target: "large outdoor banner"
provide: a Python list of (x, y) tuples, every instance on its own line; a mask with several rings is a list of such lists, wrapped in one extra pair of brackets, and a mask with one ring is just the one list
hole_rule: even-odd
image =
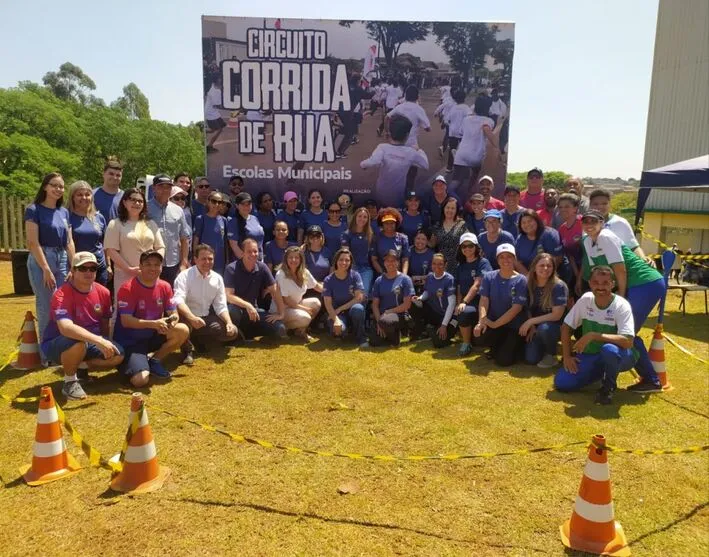
[(319, 188), (327, 199), (349, 192), (358, 202), (371, 197), (386, 205), (402, 205), (406, 191), (428, 192), (434, 176), (444, 174), (452, 190), (462, 197), (474, 191), (479, 176), (491, 175), (497, 193), (504, 187), (507, 157), (514, 32), (513, 23), (358, 21), (269, 19), (203, 16), (202, 23), (207, 174), (212, 185), (225, 190), (232, 176), (242, 176), (248, 192), (268, 191), (279, 197), (291, 189), (302, 197), (310, 188)]

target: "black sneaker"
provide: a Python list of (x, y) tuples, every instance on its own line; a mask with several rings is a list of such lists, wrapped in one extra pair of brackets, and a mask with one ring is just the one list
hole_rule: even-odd
[(629, 391), (642, 394), (651, 393), (658, 393), (662, 392), (662, 386), (648, 381), (642, 380), (635, 384), (628, 386), (627, 389)]
[(612, 403), (613, 391), (604, 387), (602, 387), (597, 393), (595, 399), (596, 404), (604, 405), (608, 405)]

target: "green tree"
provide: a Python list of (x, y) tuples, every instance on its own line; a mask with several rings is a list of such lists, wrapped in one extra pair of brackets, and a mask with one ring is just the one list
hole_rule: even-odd
[(462, 74), (464, 83), (467, 84), (470, 76), (485, 65), (485, 56), (490, 54), (495, 43), (495, 38), (497, 30), (496, 26), (484, 23), (442, 22), (433, 24), (433, 33), (436, 37), (436, 43), (440, 45), (449, 57), (453, 68)]
[(43, 80), (44, 85), (59, 99), (78, 102), (85, 105), (89, 99), (89, 91), (95, 90), (96, 86), (93, 80), (87, 75), (83, 71), (80, 67), (68, 62), (64, 62), (60, 67), (58, 72), (48, 72), (44, 75)]
[(129, 119), (150, 120), (150, 112), (148, 99), (136, 84), (132, 82), (123, 87), (123, 95), (111, 103), (111, 107), (120, 110), (126, 114)]
[(500, 64), (503, 66), (502, 73), (502, 77), (505, 81), (509, 82), (511, 78), (512, 66), (513, 60), (514, 44), (511, 39), (507, 39), (500, 41), (495, 41), (491, 50), (491, 54), (496, 64)]
[[(428, 36), (430, 24), (423, 22), (383, 21), (362, 21), (368, 32), (368, 36), (372, 39), (378, 42), (383, 52), (387, 67), (391, 69), (395, 68), (395, 62), (400, 48), (403, 44), (412, 43), (423, 40)], [(350, 27), (354, 21), (352, 20), (342, 20), (338, 23), (344, 27)]]
[[(553, 170), (544, 172), (544, 187), (559, 189), (563, 187), (565, 181), (571, 175), (563, 171)], [(514, 185), (522, 189), (526, 189), (527, 185), (527, 172), (507, 172), (507, 185)]]

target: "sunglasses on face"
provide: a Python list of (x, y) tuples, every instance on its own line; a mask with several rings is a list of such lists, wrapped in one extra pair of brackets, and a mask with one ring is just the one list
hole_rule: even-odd
[(140, 198), (129, 198), (128, 200), (136, 204), (144, 204), (144, 200)]
[(196, 187), (199, 189), (207, 189), (211, 187), (209, 184), (201, 184)]
[(341, 209), (331, 209), (327, 211), (332, 214), (338, 213), (341, 213)]
[(186, 196), (176, 196), (172, 198), (175, 201), (180, 201), (178, 202), (184, 201), (186, 200)]
[(217, 205), (226, 205), (226, 202), (221, 200), (217, 200), (211, 199), (209, 201), (214, 204)]
[(98, 268), (95, 266), (91, 265), (87, 266), (86, 265), (82, 265), (75, 268), (80, 272), (85, 273), (96, 273)]

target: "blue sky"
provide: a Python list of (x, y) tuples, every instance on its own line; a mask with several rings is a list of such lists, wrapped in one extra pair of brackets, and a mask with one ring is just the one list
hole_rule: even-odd
[(639, 177), (642, 167), (658, 0), (597, 0), (590, 2), (547, 0), (509, 0), (452, 2), (412, 0), (389, 4), (376, 0), (362, 0), (351, 4), (321, 0), (290, 1), (272, 0), (266, 5), (241, 1), (205, 1), (173, 0), (169, 2), (125, 0), (117, 4), (71, 1), (1, 2), (0, 88), (13, 86), (20, 80), (41, 81), (41, 76), (68, 60), (80, 66), (97, 84), (96, 94), (110, 102), (120, 95), (123, 86), (133, 80), (149, 98), (152, 117), (173, 122), (187, 122), (202, 118), (201, 73), (201, 15), (301, 18), (511, 21), (516, 23), (510, 139), (509, 170), (517, 171), (539, 166), (544, 169), (560, 169), (584, 176)]

